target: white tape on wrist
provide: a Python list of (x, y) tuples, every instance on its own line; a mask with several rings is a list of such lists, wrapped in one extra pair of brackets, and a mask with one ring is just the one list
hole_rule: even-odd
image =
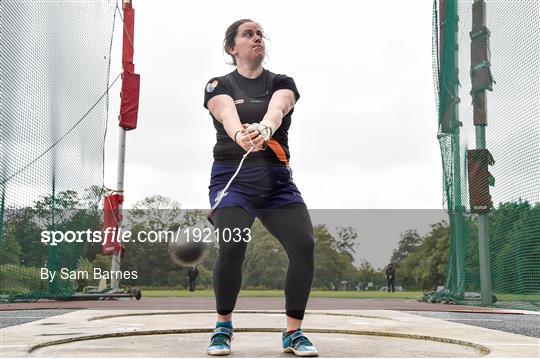
[(270, 135), (271, 138), (274, 135), (277, 128), (274, 124), (269, 121), (265, 120), (264, 120), (260, 122), (260, 124), (265, 126), (269, 128), (271, 132)]

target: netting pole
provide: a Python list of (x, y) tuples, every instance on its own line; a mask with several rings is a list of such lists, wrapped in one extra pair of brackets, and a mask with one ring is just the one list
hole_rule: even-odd
[[(117, 177), (116, 192), (122, 194), (123, 194), (124, 190), (124, 181), (125, 159), (126, 132), (123, 128), (119, 126), (118, 149), (117, 172)], [(121, 260), (121, 251), (117, 251), (117, 253), (113, 254), (112, 257), (111, 269), (112, 273), (116, 273), (120, 270)], [(112, 275), (111, 278), (111, 288), (115, 290), (119, 289), (119, 282), (116, 276)], [(123, 0), (124, 7), (126, 3), (131, 4), (131, 0)], [(120, 218), (118, 225), (118, 230), (120, 230), (122, 222)], [(122, 203), (119, 206), (119, 214), (122, 210)], [(123, 26), (123, 32), (125, 32), (125, 26)]]
[[(133, 61), (134, 47), (134, 17), (135, 15), (131, 0), (123, 0), (123, 25), (122, 74), (122, 80), (121, 101), (119, 121), (119, 140), (117, 181), (116, 192), (122, 195), (122, 201), (119, 202), (118, 211), (119, 215), (118, 224), (118, 231), (120, 232), (122, 221), (122, 213), (121, 215), (124, 187), (125, 152), (126, 142), (126, 132), (135, 129), (137, 124), (137, 119), (139, 95), (140, 76), (134, 73), (134, 65)], [(119, 271), (121, 258), (124, 252), (123, 244), (117, 248), (112, 256), (112, 271)], [(116, 276), (111, 276), (111, 288), (115, 290), (119, 289), (119, 283)]]
[[(51, 214), (50, 222), (48, 230), (52, 231), (56, 230), (56, 166), (53, 164), (52, 189), (51, 200), (50, 204)], [(49, 272), (57, 272), (58, 268), (58, 246), (54, 245), (48, 245), (48, 260), (47, 264)], [(49, 293), (58, 293), (58, 283), (56, 279), (48, 282), (48, 287)], [(47, 204), (46, 199), (44, 201), (46, 206)], [(55, 161), (55, 155), (52, 160)], [(54, 277), (58, 279), (58, 276)]]
[(448, 201), (448, 207), (451, 229), (451, 246), (455, 255), (451, 257), (453, 264), (449, 266), (455, 270), (455, 281), (449, 284), (455, 284), (454, 291), (461, 293), (465, 292), (466, 274), (466, 241), (466, 236), (460, 235), (465, 231), (464, 209), (462, 204), (461, 187), (461, 162), (460, 143), (459, 98), (458, 41), (458, 5), (457, 0), (441, 0), (440, 5), (439, 30), (440, 38), (441, 56), (439, 92), (440, 96), (440, 136), (449, 136), (452, 158), (452, 169), (451, 190), (447, 193)]
[(0, 250), (3, 250), (4, 240), (3, 236), (4, 230), (4, 219), (3, 221), (4, 216), (5, 202), (5, 184), (2, 184), (2, 192), (0, 202)]
[[(485, 134), (487, 123), (486, 89), (492, 90), (492, 79), (490, 71), (490, 64), (488, 47), (489, 31), (485, 25), (486, 10), (484, 0), (474, 0), (472, 15), (472, 29), (470, 34), (471, 40), (471, 77), (472, 89), (471, 94), (473, 98), (473, 119), (475, 127), (476, 145), (476, 149), (486, 149), (486, 139)], [(489, 205), (486, 210), (479, 213), (477, 218), (478, 228), (479, 263), (481, 302), (483, 306), (489, 306), (492, 304), (491, 281), (488, 221)]]
[[(118, 158), (118, 163), (116, 192), (123, 194), (124, 190), (124, 180), (125, 158), (126, 132), (122, 127), (119, 127), (119, 135)], [(112, 259), (111, 268), (112, 273), (116, 273), (120, 270), (121, 258), (121, 251), (119, 251), (112, 255)], [(119, 289), (119, 282), (116, 276), (112, 274), (111, 279), (111, 289), (115, 290)], [(120, 231), (121, 225), (121, 220), (119, 220), (118, 228)], [(120, 203), (119, 208), (119, 212), (121, 214), (122, 206)]]

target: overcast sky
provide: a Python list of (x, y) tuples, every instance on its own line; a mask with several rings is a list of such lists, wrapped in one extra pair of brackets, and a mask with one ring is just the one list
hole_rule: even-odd
[[(133, 1), (136, 12), (135, 39), (135, 67), (141, 78), (139, 128), (128, 133), (125, 179), (126, 203), (128, 207), (145, 196), (160, 194), (177, 199), (183, 208), (208, 208), (208, 186), (215, 132), (209, 115), (202, 105), (205, 84), (211, 77), (223, 75), (233, 70), (222, 50), (223, 35), (227, 27), (236, 19), (251, 18), (260, 23), (269, 39), (267, 45), (269, 56), (263, 66), (276, 73), (287, 74), (295, 79), (301, 98), (296, 105), (289, 136), (292, 168), (295, 180), (309, 208), (336, 209), (361, 208), (441, 208), (443, 199), (440, 151), (436, 137), (437, 125), (431, 65), (431, 1), (310, 2), (308, 10), (305, 2), (275, 1), (270, 5), (249, 1), (214, 1), (192, 2), (189, 7), (178, 1)], [(112, 101), (106, 152), (106, 187), (116, 187), (117, 101)], [(113, 64), (119, 63), (120, 36), (115, 36)], [(111, 79), (120, 71), (118, 64), (111, 69)], [(119, 89), (117, 85), (112, 91), (112, 99), (116, 99)]]

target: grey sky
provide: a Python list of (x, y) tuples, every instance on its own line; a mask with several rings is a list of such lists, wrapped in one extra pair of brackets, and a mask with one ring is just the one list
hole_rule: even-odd
[[(266, 43), (270, 54), (264, 66), (274, 72), (287, 74), (295, 79), (301, 98), (296, 106), (290, 133), (291, 164), (296, 182), (310, 208), (442, 208), (442, 183), (440, 152), (436, 136), (436, 117), (431, 64), (431, 1), (354, 2), (350, 1), (324, 2), (304, 2), (276, 1), (269, 5), (245, 1), (210, 1), (191, 3), (189, 7), (179, 1), (133, 1), (136, 12), (135, 57), (136, 70), (142, 75), (139, 129), (128, 133), (125, 186), (127, 207), (148, 195), (161, 194), (178, 200), (184, 208), (208, 208), (208, 185), (215, 131), (208, 113), (202, 106), (204, 86), (211, 77), (225, 74), (235, 69), (227, 64), (221, 47), (224, 31), (235, 20), (248, 17), (260, 22), (270, 40)], [(116, 182), (117, 102), (113, 88), (106, 155), (106, 185), (113, 188)], [(115, 37), (113, 63), (119, 64), (120, 35)], [(113, 78), (120, 70), (116, 64), (110, 73)]]

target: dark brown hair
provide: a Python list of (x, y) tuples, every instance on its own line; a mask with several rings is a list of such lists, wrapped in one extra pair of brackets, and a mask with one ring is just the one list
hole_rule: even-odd
[[(256, 24), (262, 29), (262, 26), (258, 23), (250, 19), (242, 19), (236, 21), (230, 25), (227, 29), (225, 33), (225, 37), (223, 43), (223, 48), (225, 52), (232, 58), (232, 64), (236, 66), (236, 61), (235, 57), (230, 54), (229, 51), (231, 48), (235, 46), (235, 38), (237, 34), (239, 27), (243, 24), (248, 22), (252, 22)], [(263, 30), (263, 39), (267, 39), (265, 35)]]

